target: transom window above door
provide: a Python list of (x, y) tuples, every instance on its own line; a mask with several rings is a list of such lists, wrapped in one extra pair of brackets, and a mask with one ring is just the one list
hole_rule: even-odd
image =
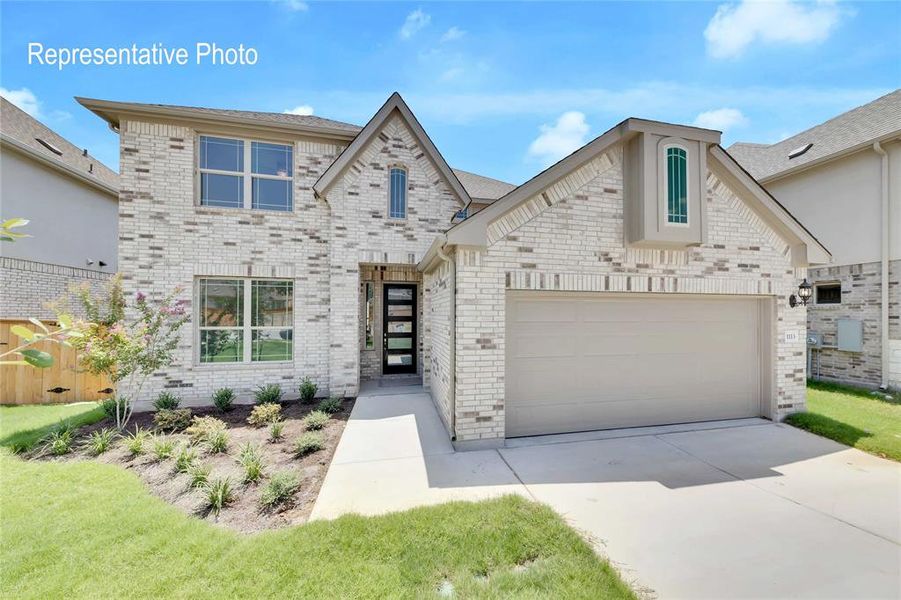
[(288, 144), (201, 135), (198, 140), (198, 170), (199, 204), (205, 206), (284, 211), (293, 211), (293, 146)]

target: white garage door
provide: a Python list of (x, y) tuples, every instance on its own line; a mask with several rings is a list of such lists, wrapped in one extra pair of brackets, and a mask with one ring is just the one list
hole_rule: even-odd
[(760, 364), (759, 301), (755, 299), (664, 295), (618, 295), (512, 292), (507, 296), (506, 429), (508, 437), (610, 428), (642, 426), (758, 416), (760, 412)]

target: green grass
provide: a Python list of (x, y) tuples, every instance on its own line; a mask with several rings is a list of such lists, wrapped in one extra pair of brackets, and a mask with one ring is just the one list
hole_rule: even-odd
[(104, 413), (97, 403), (87, 402), (61, 405), (36, 405), (0, 406), (0, 446), (11, 448), (30, 449), (39, 441), (59, 422), (67, 419), (77, 427), (94, 423), (104, 419)]
[[(116, 466), (90, 461), (47, 462), (27, 461), (0, 451), (0, 503), (4, 521), (0, 533), (0, 598), (156, 597), (207, 598), (250, 597), (341, 598), (424, 598), (436, 596), (438, 587), (446, 579), (454, 586), (456, 598), (635, 598), (633, 594), (610, 567), (549, 508), (513, 496), (480, 503), (454, 503), (372, 518), (353, 516), (245, 537), (187, 516), (152, 495), (135, 475)], [(43, 407), (31, 407), (0, 423), (3, 440), (19, 434), (19, 426), (32, 430), (51, 424), (52, 414)], [(60, 416), (74, 417), (74, 409), (59, 412)], [(42, 417), (24, 414), (33, 410)]]
[(869, 390), (818, 382), (809, 382), (807, 393), (807, 412), (790, 415), (785, 421), (795, 426), (873, 454), (901, 462), (901, 398), (896, 392), (892, 401), (884, 399), (883, 394), (875, 395)]

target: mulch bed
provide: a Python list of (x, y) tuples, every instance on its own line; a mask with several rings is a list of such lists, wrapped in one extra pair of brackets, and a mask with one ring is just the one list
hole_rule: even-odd
[[(242, 533), (250, 533), (302, 524), (308, 519), (354, 403), (354, 399), (345, 399), (340, 412), (334, 413), (326, 426), (320, 431), (325, 441), (325, 448), (302, 458), (295, 457), (293, 450), (295, 440), (305, 431), (301, 419), (316, 408), (316, 404), (305, 405), (295, 400), (281, 404), (284, 426), (282, 440), (274, 443), (269, 441), (269, 427), (253, 428), (246, 423), (254, 405), (236, 405), (228, 413), (222, 413), (212, 407), (191, 408), (193, 416), (212, 416), (226, 422), (229, 441), (226, 453), (212, 454), (201, 444), (197, 446), (200, 462), (212, 466), (211, 478), (229, 476), (234, 492), (234, 500), (217, 515), (207, 511), (202, 491), (190, 488), (190, 475), (176, 473), (174, 456), (158, 463), (152, 453), (152, 439), (145, 446), (145, 454), (132, 458), (122, 440), (117, 440), (107, 452), (95, 457), (82, 445), (92, 431), (111, 426), (109, 420), (79, 429), (74, 452), (62, 457), (52, 457), (39, 451), (32, 453), (32, 458), (63, 460), (94, 460), (123, 467), (136, 473), (147, 485), (153, 494), (191, 515)], [(261, 510), (260, 496), (267, 477), (256, 483), (242, 484), (243, 470), (236, 460), (239, 447), (247, 442), (258, 444), (262, 451), (266, 477), (285, 471), (293, 472), (301, 483), (292, 500), (276, 510)], [(137, 427), (153, 430), (153, 412), (134, 413), (126, 430), (131, 433)], [(173, 440), (177, 446), (190, 443), (190, 437), (183, 433), (158, 433), (162, 437)]]

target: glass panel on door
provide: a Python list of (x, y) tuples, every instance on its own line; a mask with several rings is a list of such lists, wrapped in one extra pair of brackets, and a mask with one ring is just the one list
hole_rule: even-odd
[(384, 284), (383, 343), (383, 374), (402, 373), (416, 373), (416, 285), (404, 284)]

